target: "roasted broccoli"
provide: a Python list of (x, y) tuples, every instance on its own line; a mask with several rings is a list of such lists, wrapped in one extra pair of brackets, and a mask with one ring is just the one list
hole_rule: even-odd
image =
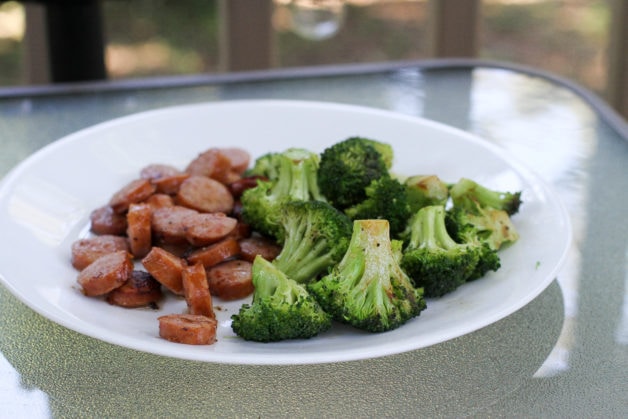
[(474, 211), (476, 204), (484, 208), (488, 207), (505, 211), (509, 216), (517, 213), (521, 204), (521, 192), (503, 192), (490, 189), (474, 181), (467, 178), (463, 178), (453, 185), (452, 185), (449, 192), (453, 202), (454, 206), (467, 209), (469, 211)]
[(327, 272), (328, 268), (338, 263), (346, 251), (351, 235), (351, 223), (347, 216), (327, 203), (320, 201), (293, 201), (280, 206), (278, 221), (280, 228), (277, 240), (284, 247), (273, 263), (289, 277), (300, 283), (306, 283), (318, 278), (319, 274)]
[(292, 148), (280, 153), (273, 153), (262, 156), (257, 160), (251, 173), (269, 178), (266, 180), (259, 180), (256, 187), (246, 190), (241, 197), (243, 219), (257, 231), (271, 237), (276, 237), (279, 231), (277, 215), (279, 215), (278, 209), (283, 203), (293, 201), (325, 200), (318, 187), (317, 174), (319, 157), (315, 153), (302, 149)]
[(388, 220), (355, 220), (353, 224), (352, 236), (347, 251), (339, 264), (334, 267), (328, 275), (322, 277), (319, 281), (308, 284), (308, 289), (312, 295), (326, 311), (339, 321), (370, 332), (382, 332), (397, 328), (420, 313), (426, 306), (422, 289), (415, 287), (399, 265), (401, 242), (390, 239)]
[(448, 184), (435, 175), (416, 175), (408, 178), (404, 182), (407, 188), (407, 194), (411, 212), (414, 214), (422, 207), (432, 205), (446, 205), (449, 197), (449, 189)]
[(327, 330), (331, 327), (331, 316), (323, 311), (319, 304), (307, 291), (304, 287), (288, 277), (274, 265), (258, 255), (254, 261), (252, 269), (253, 284), (255, 288), (251, 304), (243, 304), (237, 314), (232, 315), (232, 328), (235, 333), (246, 340), (261, 342), (271, 342), (289, 339), (307, 339)]
[(406, 245), (403, 251), (401, 266), (414, 282), (415, 286), (424, 288), (426, 297), (439, 297), (454, 290), (466, 282), (467, 278), (473, 273), (479, 260), (480, 250), (479, 245), (457, 243), (450, 235), (446, 229), (445, 214), (445, 208), (440, 205), (422, 207), (412, 218), (405, 233)]
[(404, 230), (411, 214), (408, 202), (407, 190), (406, 186), (397, 180), (387, 175), (373, 181), (365, 188), (366, 198), (362, 201), (355, 205), (345, 209), (345, 213), (353, 220), (364, 219), (385, 219), (389, 221), (390, 235), (395, 237)]
[(359, 137), (351, 137), (327, 148), (321, 153), (318, 174), (318, 184), (321, 192), (333, 206), (342, 210), (357, 204), (366, 198), (366, 188), (372, 181), (388, 174), (388, 161), (392, 162), (392, 149), (390, 149), (390, 156), (382, 154), (379, 150), (385, 148), (385, 144), (381, 143), (381, 146), (374, 146), (375, 141)]
[(496, 251), (519, 240), (519, 235), (511, 219), (506, 211), (488, 207), (481, 207), (478, 203), (468, 202), (465, 207), (455, 206), (449, 212), (447, 226), (452, 235), (456, 240), (464, 242), (469, 242), (474, 235), (481, 241), (487, 243), (490, 248)]

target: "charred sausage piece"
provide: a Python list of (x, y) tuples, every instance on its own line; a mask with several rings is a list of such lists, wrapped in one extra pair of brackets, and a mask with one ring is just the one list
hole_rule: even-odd
[(186, 230), (191, 224), (190, 219), (197, 215), (198, 211), (176, 205), (171, 207), (166, 207), (155, 209), (152, 213), (152, 228), (153, 238), (158, 241), (171, 244), (186, 243)]
[(155, 163), (156, 164), (150, 164), (142, 168), (140, 172), (140, 178), (147, 179), (152, 181), (160, 179), (178, 175), (182, 173), (182, 171), (172, 165)]
[(80, 272), (76, 281), (81, 285), (84, 294), (88, 296), (98, 296), (106, 294), (124, 284), (131, 275), (133, 268), (132, 257), (126, 250), (121, 250), (101, 257)]
[(121, 286), (108, 293), (106, 299), (110, 304), (128, 308), (134, 308), (155, 305), (163, 296), (160, 283), (154, 279), (151, 275), (144, 271), (134, 270), (128, 280)]
[(188, 166), (186, 167), (185, 172), (195, 176), (202, 176), (211, 178), (225, 184), (237, 179), (232, 176), (232, 164), (230, 159), (217, 148), (212, 148), (203, 152), (190, 162)]
[(149, 252), (152, 246), (151, 225), (151, 217), (152, 211), (150, 205), (143, 203), (141, 204), (130, 204), (127, 216), (127, 234), (131, 253), (137, 258), (142, 258)]
[(255, 176), (244, 177), (237, 180), (227, 185), (235, 199), (240, 198), (243, 193), (248, 189), (255, 188), (258, 184), (258, 180), (267, 180), (267, 177), (255, 175)]
[(251, 229), (250, 225), (240, 221), (239, 220), (236, 226), (228, 236), (237, 240), (239, 240), (250, 237), (252, 233), (252, 229)]
[(236, 256), (240, 253), (240, 247), (237, 240), (230, 238), (225, 238), (225, 239), (206, 247), (195, 250), (186, 257), (189, 264), (201, 263), (205, 268), (209, 268), (219, 263)]
[(234, 229), (238, 222), (235, 218), (228, 217), (222, 213), (201, 213), (192, 218), (192, 222), (186, 229), (186, 238), (193, 246), (205, 246), (215, 242), (229, 235)]
[(178, 205), (194, 209), (201, 212), (212, 213), (218, 212), (229, 213), (233, 209), (234, 203), (234, 199), (229, 190), (225, 185), (216, 180), (203, 176), (191, 176), (182, 183), (176, 196), (176, 201)]
[(158, 247), (153, 247), (147, 255), (142, 259), (141, 263), (150, 275), (152, 275), (155, 279), (172, 292), (179, 295), (183, 295), (182, 274), (183, 270), (186, 265), (185, 260), (166, 251)]
[(245, 238), (239, 240), (240, 250), (240, 258), (247, 261), (252, 262), (258, 254), (270, 262), (278, 256), (282, 249), (280, 246), (273, 241), (264, 237), (256, 236)]
[(80, 239), (74, 242), (71, 247), (71, 260), (72, 266), (78, 270), (82, 270), (102, 256), (122, 250), (127, 251), (130, 249), (126, 238), (120, 236), (108, 235), (102, 235), (88, 238)]
[(156, 191), (156, 187), (147, 179), (137, 179), (132, 181), (114, 194), (110, 199), (109, 204), (115, 213), (121, 214), (127, 211), (131, 203), (138, 203), (144, 201)]
[(173, 199), (170, 195), (163, 193), (155, 193), (145, 200), (145, 203), (149, 205), (154, 209), (166, 207), (171, 207), (175, 205)]
[(121, 235), (125, 234), (127, 226), (126, 221), (126, 217), (122, 214), (116, 214), (108, 204), (92, 211), (90, 215), (90, 221), (91, 225), (90, 228), (93, 233), (101, 235)]
[(190, 314), (199, 315), (203, 315), (211, 318), (215, 318), (212, 302), (212, 297), (208, 285), (206, 273), (205, 269), (202, 264), (198, 264), (187, 266), (183, 269), (182, 279), (184, 294), (188, 309)]
[(219, 150), (222, 155), (226, 156), (229, 161), (230, 161), (231, 171), (239, 174), (243, 174), (249, 166), (251, 158), (250, 154), (246, 150), (239, 148), (235, 147), (227, 148), (220, 148)]
[(217, 321), (215, 319), (200, 315), (184, 314), (172, 314), (158, 317), (159, 325), (159, 333), (160, 337), (172, 342), (185, 344), (198, 345), (208, 345), (213, 344), (216, 340)]
[(242, 260), (231, 260), (219, 264), (207, 270), (207, 279), (210, 293), (225, 300), (231, 300), (243, 298), (251, 294), (254, 290), (254, 286), (252, 280), (252, 263)]
[(189, 174), (185, 173), (173, 166), (164, 164), (152, 164), (143, 168), (140, 172), (140, 178), (149, 180), (156, 186), (156, 190), (158, 193), (171, 194), (175, 194), (182, 181), (189, 177)]

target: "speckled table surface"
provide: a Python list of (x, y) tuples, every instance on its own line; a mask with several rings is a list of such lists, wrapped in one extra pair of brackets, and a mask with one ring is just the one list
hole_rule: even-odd
[(628, 127), (592, 94), (572, 83), (534, 70), (495, 63), (460, 61), (437, 61), (291, 71), (273, 71), (222, 77), (181, 78), (30, 89), (0, 90), (0, 177), (4, 175), (38, 149), (74, 131), (116, 117), (171, 105), (238, 99), (293, 99), (335, 102), (368, 106), (431, 119), (474, 133), (512, 153), (551, 185), (567, 208), (575, 237), (565, 264), (553, 282), (538, 297), (513, 314), (472, 333), (419, 350), (377, 358), (327, 364), (299, 365), (235, 365), (195, 362), (163, 357), (119, 347), (73, 332), (37, 314), (0, 285), (0, 417), (340, 417), (454, 417), (465, 416), (522, 417), (625, 417), (628, 413), (628, 224), (626, 217), (628, 182)]

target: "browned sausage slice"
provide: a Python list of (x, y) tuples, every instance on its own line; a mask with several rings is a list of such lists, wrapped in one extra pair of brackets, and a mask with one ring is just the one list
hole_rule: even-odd
[(255, 176), (243, 177), (227, 185), (235, 199), (240, 198), (243, 193), (248, 189), (255, 188), (258, 184), (258, 180), (267, 180), (267, 177), (259, 176)]
[(176, 196), (176, 200), (177, 204), (200, 211), (200, 212), (213, 213), (217, 212), (228, 213), (233, 209), (234, 203), (234, 199), (229, 190), (225, 185), (216, 180), (203, 176), (191, 176), (182, 183)]
[(152, 246), (151, 225), (151, 218), (152, 210), (149, 204), (143, 203), (138, 204), (130, 204), (127, 216), (127, 235), (129, 240), (129, 244), (131, 252), (136, 258), (142, 258), (149, 252)]
[(162, 298), (163, 294), (161, 290), (161, 284), (154, 279), (151, 275), (144, 271), (134, 270), (128, 280), (121, 286), (113, 290), (107, 295), (106, 299), (110, 304), (128, 308), (134, 308), (147, 306), (156, 304)]
[(97, 296), (106, 294), (125, 283), (130, 276), (133, 270), (132, 256), (127, 251), (121, 250), (101, 257), (80, 272), (77, 279), (82, 288), (84, 294), (88, 296)]
[(211, 178), (223, 183), (230, 183), (228, 182), (236, 179), (231, 177), (232, 167), (232, 163), (228, 156), (220, 152), (220, 150), (216, 148), (211, 148), (199, 154), (196, 158), (192, 160), (186, 168), (184, 172), (197, 176), (202, 176)]
[(206, 345), (213, 344), (216, 340), (217, 321), (215, 319), (200, 315), (182, 314), (171, 314), (158, 317), (159, 325), (159, 333), (160, 337), (172, 342), (195, 345)]
[(108, 235), (102, 235), (88, 238), (80, 239), (74, 242), (71, 247), (71, 262), (74, 268), (81, 271), (102, 256), (122, 250), (127, 251), (130, 249), (126, 238), (120, 236)]
[(194, 210), (180, 206), (176, 206), (166, 207), (155, 209), (152, 213), (152, 228), (153, 238), (158, 241), (174, 244), (187, 242), (186, 237), (186, 231), (190, 224), (190, 219), (199, 213)]
[(126, 222), (126, 217), (122, 214), (115, 213), (111, 207), (107, 205), (93, 210), (90, 215), (90, 221), (91, 225), (90, 228), (93, 233), (101, 235), (121, 235), (125, 234), (127, 225)]
[(110, 199), (109, 204), (115, 213), (121, 214), (127, 211), (130, 204), (133, 203), (138, 203), (144, 201), (156, 191), (156, 187), (147, 179), (137, 179), (132, 181), (115, 193)]
[(219, 150), (222, 155), (226, 156), (229, 161), (230, 161), (231, 171), (241, 174), (246, 171), (250, 163), (251, 157), (249, 153), (245, 150), (241, 148), (233, 147), (229, 147), (225, 148), (220, 148)]
[(186, 266), (183, 270), (182, 280), (185, 299), (188, 307), (189, 313), (197, 315), (203, 315), (211, 318), (215, 318), (210, 291), (208, 287), (206, 272), (202, 264), (199, 263), (191, 266)]
[(280, 246), (273, 241), (264, 237), (256, 236), (245, 238), (239, 240), (240, 250), (240, 257), (246, 261), (253, 262), (256, 256), (259, 255), (268, 261), (272, 261), (278, 256), (282, 249)]
[(201, 263), (206, 268), (211, 267), (230, 258), (237, 256), (241, 250), (237, 240), (230, 238), (225, 238), (225, 239), (206, 247), (198, 249), (190, 253), (187, 257), (187, 261), (191, 264)]
[(173, 199), (170, 195), (163, 193), (155, 193), (145, 200), (145, 203), (149, 204), (153, 209), (161, 208), (166, 207), (171, 207), (175, 205)]
[(150, 164), (142, 168), (140, 172), (140, 178), (147, 179), (152, 181), (177, 175), (182, 173), (182, 171), (172, 165), (156, 163), (154, 164)]
[(184, 260), (158, 247), (153, 247), (147, 255), (143, 258), (141, 262), (145, 269), (159, 282), (172, 292), (179, 295), (183, 295), (182, 274), (185, 264)]
[(231, 260), (219, 264), (207, 270), (207, 279), (210, 293), (225, 300), (231, 300), (243, 298), (251, 294), (254, 290), (254, 286), (252, 280), (252, 263), (241, 260)]
[(186, 238), (193, 246), (205, 246), (215, 242), (225, 237), (233, 231), (238, 222), (235, 218), (228, 217), (222, 213), (203, 213), (197, 215), (191, 219), (191, 223), (186, 229)]

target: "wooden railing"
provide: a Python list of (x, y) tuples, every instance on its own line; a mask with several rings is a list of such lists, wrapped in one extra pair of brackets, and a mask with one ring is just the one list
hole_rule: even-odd
[[(273, 8), (273, 0), (219, 0), (221, 31), (220, 59), (223, 71), (237, 71), (269, 68), (273, 66), (274, 49), (273, 40), (273, 30), (271, 20)], [(428, 0), (430, 10), (430, 57), (477, 57), (479, 48), (479, 32), (478, 28), (481, 0)], [(59, 69), (55, 67), (55, 62), (63, 61), (68, 66), (68, 56), (54, 57), (50, 40), (57, 36), (49, 31), (51, 27), (67, 28), (62, 22), (49, 22), (55, 16), (51, 13), (50, 2), (58, 8), (58, 3), (43, 0), (27, 2), (27, 53), (29, 81), (35, 83), (68, 81), (63, 66)], [(610, 35), (607, 86), (603, 96), (619, 113), (628, 119), (628, 0), (610, 0), (612, 20), (609, 30)], [(76, 3), (98, 5), (99, 0), (84, 0)], [(76, 71), (76, 56), (70, 66), (69, 71)], [(102, 48), (102, 39), (95, 38), (96, 48)], [(51, 69), (66, 78), (51, 76)], [(48, 48), (43, 40), (47, 36)], [(73, 34), (64, 34), (72, 39)]]

